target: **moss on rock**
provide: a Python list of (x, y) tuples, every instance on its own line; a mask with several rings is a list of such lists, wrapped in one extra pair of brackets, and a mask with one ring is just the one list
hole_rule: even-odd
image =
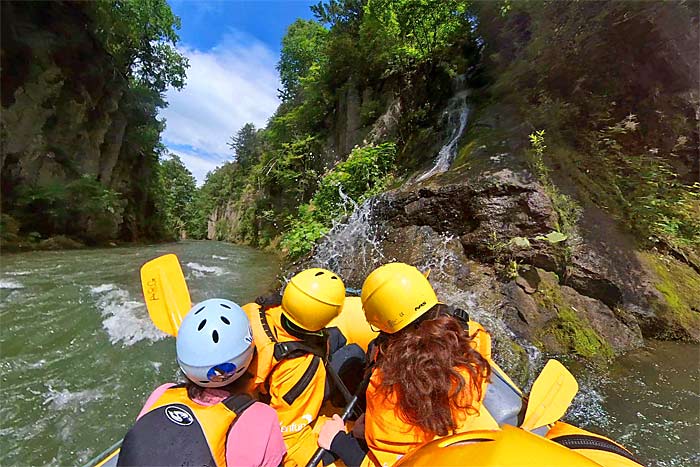
[(654, 285), (664, 299), (652, 299), (652, 306), (659, 317), (663, 320), (669, 322), (672, 326), (666, 326), (661, 337), (677, 339), (700, 341), (700, 276), (690, 267), (673, 258), (656, 253), (642, 253), (641, 255), (644, 261), (657, 276), (657, 281)]
[(555, 351), (564, 352), (571, 352), (586, 357), (598, 357), (609, 358), (613, 356), (614, 352), (610, 344), (592, 326), (588, 319), (569, 303), (562, 294), (555, 274), (541, 271), (540, 275), (543, 279), (538, 286), (538, 291), (533, 295), (538, 305), (556, 313), (557, 317), (549, 322), (538, 335), (538, 342)]

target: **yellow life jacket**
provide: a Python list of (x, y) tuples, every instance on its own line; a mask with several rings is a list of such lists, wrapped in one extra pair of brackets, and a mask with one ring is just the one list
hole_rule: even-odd
[(255, 303), (249, 303), (242, 307), (249, 319), (257, 354), (249, 369), (255, 376), (254, 383), (256, 387), (264, 392), (268, 392), (264, 385), (274, 368), (283, 360), (295, 358), (306, 355), (314, 355), (325, 359), (326, 349), (312, 346), (304, 343), (298, 338), (290, 334), (281, 326), (282, 308), (278, 306), (266, 309)]
[(262, 393), (269, 394), (271, 407), (276, 410), (280, 420), (280, 426), (287, 450), (284, 465), (289, 467), (305, 465), (317, 447), (316, 438), (313, 428), (325, 395), (326, 372), (324, 364), (326, 350), (308, 345), (286, 331), (281, 324), (282, 308), (278, 306), (266, 309), (255, 303), (251, 303), (241, 307), (246, 311), (250, 322), (257, 354), (249, 369), (255, 376), (254, 383)]
[(346, 344), (357, 344), (363, 351), (367, 352), (369, 343), (379, 335), (379, 331), (373, 330), (371, 326), (367, 321), (362, 305), (360, 297), (350, 296), (345, 299), (344, 304), (338, 316), (331, 321), (327, 326), (327, 328), (337, 327), (346, 340)]
[(119, 454), (118, 465), (197, 465), (226, 466), (226, 439), (232, 424), (254, 401), (248, 394), (234, 395), (216, 404), (209, 406), (200, 405), (189, 398), (185, 387), (181, 385), (167, 389), (135, 424), (125, 437)]

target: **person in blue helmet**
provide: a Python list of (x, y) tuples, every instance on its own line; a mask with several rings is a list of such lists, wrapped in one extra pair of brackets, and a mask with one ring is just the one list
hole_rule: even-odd
[(124, 466), (189, 465), (208, 466), (255, 466), (276, 467), (280, 465), (286, 452), (277, 414), (269, 406), (255, 401), (248, 393), (252, 385), (252, 375), (247, 371), (254, 354), (252, 331), (246, 313), (236, 304), (228, 300), (210, 299), (195, 305), (184, 318), (178, 332), (176, 343), (176, 351), (178, 363), (187, 381), (181, 384), (165, 384), (156, 389), (148, 399), (136, 421), (123, 440), (117, 465)]

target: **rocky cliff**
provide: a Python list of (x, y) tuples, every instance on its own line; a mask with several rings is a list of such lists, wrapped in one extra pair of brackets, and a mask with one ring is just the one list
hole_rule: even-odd
[[(137, 142), (139, 122), (133, 118), (133, 99), (128, 92), (129, 79), (120, 72), (94, 35), (94, 23), (83, 4), (68, 2), (2, 2), (2, 210), (5, 215), (4, 234), (18, 233), (46, 237), (59, 234), (69, 235), (90, 243), (118, 239), (131, 241), (157, 237), (160, 233), (148, 222), (156, 208), (148, 189), (157, 159), (150, 148)], [(7, 232), (8, 216), (15, 217), (14, 232)], [(87, 209), (88, 203), (95, 203), (95, 209)]]
[[(210, 222), (210, 237), (266, 245), (283, 231), (286, 241), (301, 251), (330, 228), (330, 232), (316, 243), (313, 252), (290, 267), (290, 273), (310, 265), (326, 266), (340, 274), (348, 286), (358, 289), (371, 269), (390, 261), (402, 261), (433, 270), (430, 277), (443, 300), (463, 307), (494, 333), (496, 347), (509, 371), (525, 376), (533, 355), (543, 352), (606, 359), (642, 345), (645, 338), (700, 341), (700, 139), (697, 85), (700, 57), (697, 9), (686, 3), (614, 2), (474, 2), (474, 16), (424, 61), (413, 55), (411, 23), (429, 27), (434, 32), (459, 16), (446, 1), (439, 24), (431, 24), (414, 10), (388, 3), (386, 7), (413, 19), (405, 33), (396, 35), (396, 24), (364, 7), (357, 15), (339, 16), (329, 34), (335, 37), (324, 60), (304, 78), (315, 85), (282, 106), (260, 137), (275, 151), (263, 151), (244, 194), (221, 203)], [(398, 148), (391, 176), (377, 175), (370, 181), (344, 169), (354, 145), (367, 146), (388, 141)], [(361, 180), (370, 193), (378, 185), (391, 188), (357, 207), (345, 194)], [(328, 221), (317, 212), (328, 207), (328, 192), (336, 188), (347, 218)], [(386, 33), (389, 60), (382, 61), (382, 44), (371, 41)], [(354, 53), (364, 45), (378, 54), (364, 58)], [(321, 124), (313, 111), (327, 103)]]
[[(560, 233), (562, 222), (550, 189), (545, 187), (534, 173), (527, 147), (527, 132), (514, 113), (497, 104), (499, 119), (486, 118), (495, 109), (482, 109), (462, 139), (460, 154), (448, 171), (417, 182), (420, 169), (401, 186), (372, 199), (336, 227), (317, 246), (312, 255), (291, 266), (293, 272), (310, 265), (320, 265), (340, 273), (350, 288), (360, 288), (365, 277), (376, 267), (390, 261), (403, 261), (431, 271), (430, 278), (442, 300), (465, 308), (494, 334), (496, 350), (505, 366), (525, 382), (532, 353), (571, 354), (589, 358), (608, 358), (641, 346), (646, 338), (700, 341), (700, 277), (692, 260), (682, 261), (653, 249), (640, 248), (637, 240), (611, 214), (583, 198), (578, 218), (565, 240)], [(476, 135), (486, 126), (500, 137), (483, 139)]]

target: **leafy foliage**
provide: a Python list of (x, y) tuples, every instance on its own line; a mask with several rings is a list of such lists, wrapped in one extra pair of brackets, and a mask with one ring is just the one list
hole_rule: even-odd
[(166, 220), (166, 227), (176, 238), (184, 235), (191, 235), (194, 229), (194, 222), (193, 203), (197, 191), (196, 182), (190, 171), (186, 168), (179, 157), (174, 154), (170, 154), (168, 159), (161, 162), (159, 174), (161, 178), (165, 193), (162, 201)]
[(325, 28), (315, 21), (298, 19), (290, 25), (282, 41), (282, 47), (280, 59), (277, 66), (283, 88), (280, 93), (280, 97), (284, 100), (289, 100), (297, 97), (302, 80), (309, 75), (313, 67), (320, 67), (324, 58), (323, 49), (328, 32)]
[[(639, 123), (635, 115), (631, 114), (613, 125), (609, 125), (592, 134), (591, 147), (598, 160), (602, 160), (610, 170), (603, 175), (603, 183), (622, 208), (622, 215), (630, 221), (629, 226), (643, 238), (654, 243), (664, 243), (674, 247), (700, 247), (700, 183), (696, 182), (689, 184), (683, 182), (667, 157), (657, 148), (651, 148), (640, 154), (635, 151), (632, 136), (639, 131)], [(672, 151), (682, 150), (688, 139), (680, 135)]]
[(185, 75), (188, 62), (186, 58), (177, 52), (175, 46), (179, 39), (176, 30), (180, 28), (180, 19), (174, 14), (165, 0), (115, 0), (92, 2), (92, 12), (98, 25), (96, 32), (106, 49), (112, 56), (124, 74), (134, 77), (140, 83), (160, 94), (170, 86), (180, 89), (184, 86)]
[[(537, 177), (540, 183), (552, 201), (553, 206), (558, 215), (558, 227), (561, 232), (554, 232), (548, 235), (547, 240), (554, 244), (564, 240), (574, 234), (575, 226), (581, 213), (581, 209), (577, 202), (570, 197), (561, 193), (559, 189), (554, 185), (550, 177), (550, 170), (544, 160), (545, 152), (547, 148), (545, 141), (545, 130), (537, 130), (529, 135), (531, 145), (530, 158), (530, 165), (533, 172)], [(548, 236), (555, 233), (555, 237)], [(552, 241), (557, 238), (558, 240)]]
[(58, 183), (25, 186), (21, 188), (14, 216), (21, 222), (23, 233), (36, 232), (44, 236), (59, 234), (71, 235), (88, 242), (103, 241), (115, 237), (119, 226), (117, 221), (125, 205), (119, 193), (112, 191), (92, 177), (86, 175), (68, 184)]
[(258, 131), (252, 123), (247, 123), (238, 131), (236, 135), (232, 137), (229, 146), (235, 153), (236, 160), (243, 170), (247, 170), (259, 160), (262, 152), (261, 139), (258, 135)]
[(290, 228), (283, 238), (282, 245), (291, 257), (297, 257), (310, 251), (316, 241), (330, 229), (330, 224), (341, 216), (349, 214), (348, 210), (385, 189), (390, 179), (389, 175), (394, 166), (396, 154), (396, 147), (394, 143), (383, 143), (379, 145), (354, 149), (346, 161), (340, 163), (323, 177), (310, 203), (301, 205), (296, 216), (290, 219)]
[(402, 67), (433, 58), (434, 52), (454, 44), (462, 33), (469, 30), (469, 15), (467, 9), (468, 2), (454, 0), (369, 0), (364, 7), (364, 21), (362, 27), (362, 35), (380, 54), (382, 59)]
[[(518, 107), (526, 122), (536, 128), (546, 128), (550, 147), (545, 158), (538, 158), (537, 134), (531, 134), (533, 170), (541, 179), (551, 167), (562, 167), (590, 200), (621, 218), (643, 243), (677, 249), (697, 249), (699, 214), (697, 177), (697, 154), (700, 138), (693, 115), (697, 106), (697, 88), (700, 66), (697, 50), (699, 13), (693, 2), (626, 2), (609, 0), (600, 2), (479, 2), (474, 5), (479, 20), (478, 29), (486, 45), (485, 55), (494, 76), (493, 96)], [(568, 201), (555, 193), (553, 198), (567, 224)]]

